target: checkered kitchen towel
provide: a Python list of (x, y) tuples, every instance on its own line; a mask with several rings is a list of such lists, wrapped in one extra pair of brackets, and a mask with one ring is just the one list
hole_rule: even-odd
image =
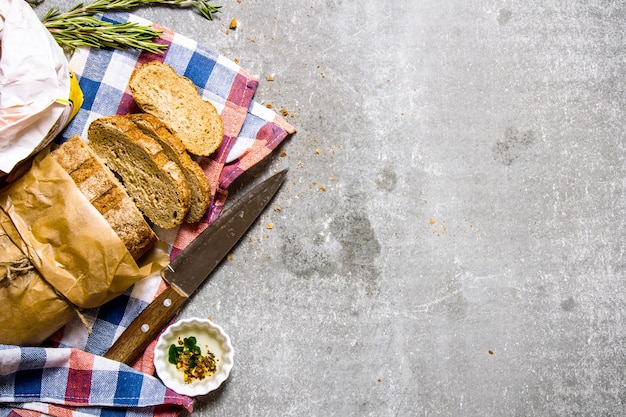
[[(93, 331), (88, 332), (80, 319), (73, 320), (50, 339), (50, 347), (32, 348), (0, 345), (0, 415), (38, 416), (42, 414), (65, 416), (109, 415), (138, 416), (168, 416), (192, 410), (193, 400), (167, 389), (154, 376), (152, 358), (155, 341), (150, 345), (145, 354), (131, 367), (101, 357), (116, 339), (142, 310), (166, 287), (158, 275), (143, 280), (106, 305), (85, 312), (85, 318)], [(78, 133), (85, 139), (89, 122), (101, 116), (139, 112), (127, 88), (127, 82), (134, 68), (147, 61), (158, 60), (170, 65), (179, 73), (189, 78), (197, 85), (202, 96), (214, 104), (223, 119), (225, 131), (222, 145), (213, 156), (199, 160), (211, 184), (212, 190), (211, 205), (204, 219), (195, 225), (186, 224), (170, 233), (170, 258), (174, 258), (203, 230), (219, 216), (228, 194), (228, 186), (241, 174), (271, 153), (295, 129), (275, 112), (253, 101), (259, 80), (230, 60), (188, 38), (128, 13), (107, 13), (102, 18), (113, 22), (134, 21), (164, 31), (157, 41), (169, 46), (165, 52), (157, 55), (133, 50), (83, 49), (76, 51), (70, 62), (70, 67), (76, 74), (84, 95), (84, 102), (79, 112), (64, 132), (60, 142)]]

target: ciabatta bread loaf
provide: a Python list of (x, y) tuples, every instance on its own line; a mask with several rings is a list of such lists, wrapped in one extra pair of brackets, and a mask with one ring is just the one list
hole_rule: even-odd
[(172, 228), (182, 223), (189, 209), (190, 197), (189, 187), (183, 173), (176, 162), (172, 160), (163, 152), (163, 148), (159, 142), (141, 132), (130, 119), (124, 116), (110, 116), (93, 120), (88, 129), (89, 145), (106, 164), (111, 169), (121, 177), (123, 184), (137, 206), (152, 223), (163, 228)]
[(122, 241), (135, 260), (139, 259), (144, 254), (156, 243), (157, 237), (146, 221), (141, 213), (123, 187), (108, 168), (101, 162), (95, 154), (77, 134), (67, 140), (55, 150), (51, 152), (51, 156), (61, 165), (74, 181), (78, 188), (89, 201), (102, 215)]
[(185, 222), (192, 223), (200, 222), (207, 210), (210, 199), (210, 184), (204, 172), (198, 163), (191, 158), (182, 142), (172, 131), (167, 125), (155, 116), (147, 113), (140, 113), (136, 114), (131, 114), (127, 116), (142, 132), (160, 142), (163, 147), (163, 151), (173, 160), (178, 162), (185, 175), (191, 193), (189, 209), (185, 218)]
[(199, 95), (197, 87), (188, 78), (178, 75), (172, 67), (157, 61), (153, 61), (142, 65), (133, 72), (129, 81), (129, 87), (135, 101), (143, 111), (154, 115), (164, 122), (175, 131), (189, 152), (199, 156), (209, 156), (220, 146), (224, 132), (223, 121), (214, 106)]

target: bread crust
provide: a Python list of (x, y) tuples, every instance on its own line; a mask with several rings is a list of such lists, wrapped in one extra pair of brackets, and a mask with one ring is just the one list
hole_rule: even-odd
[(70, 176), (79, 189), (104, 218), (122, 241), (135, 260), (139, 259), (144, 254), (155, 244), (158, 239), (156, 235), (123, 187), (113, 174), (79, 136), (75, 135), (66, 141), (50, 154), (57, 162)]
[(221, 144), (224, 132), (223, 120), (213, 105), (200, 96), (197, 88), (189, 78), (178, 75), (172, 67), (157, 61), (153, 61), (144, 64), (137, 68), (132, 74), (129, 81), (129, 87), (135, 101), (144, 112), (152, 114), (167, 124), (177, 134), (189, 153), (200, 156), (209, 156), (218, 149)]
[(178, 164), (167, 156), (159, 142), (144, 134), (126, 116), (109, 116), (93, 120), (88, 129), (88, 137), (90, 146), (106, 165), (120, 176), (124, 186), (136, 205), (153, 224), (166, 229), (172, 228), (182, 223), (189, 209), (190, 193), (187, 181)]
[(145, 134), (160, 142), (163, 147), (163, 151), (173, 160), (177, 162), (185, 175), (191, 193), (189, 210), (184, 220), (189, 223), (195, 223), (201, 220), (206, 212), (210, 201), (210, 185), (208, 179), (199, 164), (191, 158), (182, 142), (165, 123), (153, 115), (146, 113), (128, 114), (127, 117)]

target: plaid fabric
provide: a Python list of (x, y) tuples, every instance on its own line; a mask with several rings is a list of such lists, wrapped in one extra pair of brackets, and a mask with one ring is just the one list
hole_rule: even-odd
[(23, 403), (34, 411), (46, 414), (54, 414), (60, 411), (67, 415), (67, 409), (58, 405), (72, 406), (76, 413), (89, 414), (92, 410), (84, 406), (119, 406), (122, 411), (124, 406), (136, 408), (153, 414), (174, 415), (179, 407), (192, 411), (192, 402), (190, 398), (178, 395), (166, 387), (156, 378), (140, 373), (125, 365), (75, 349), (51, 349), (2, 346), (0, 352), (2, 356), (2, 366), (0, 378), (0, 400)]
[[(53, 336), (48, 347), (33, 348), (0, 345), (0, 415), (25, 416), (55, 415), (60, 416), (174, 416), (185, 410), (192, 411), (193, 399), (173, 393), (154, 377), (153, 351), (156, 340), (131, 367), (101, 357), (137, 315), (164, 289), (166, 284), (157, 274), (143, 280), (127, 290), (123, 295), (100, 307), (83, 312), (83, 318), (93, 331), (89, 332), (79, 318), (71, 322)], [(69, 66), (75, 72), (84, 95), (84, 103), (76, 116), (63, 133), (59, 143), (78, 133), (85, 139), (89, 122), (101, 116), (139, 112), (126, 86), (134, 67), (151, 60), (158, 60), (172, 66), (179, 73), (191, 79), (198, 87), (202, 97), (214, 104), (224, 122), (224, 138), (221, 146), (212, 157), (198, 160), (211, 184), (212, 192), (210, 207), (204, 219), (196, 224), (185, 224), (175, 230), (168, 230), (170, 257), (175, 258), (193, 239), (219, 216), (228, 195), (228, 186), (241, 174), (271, 153), (295, 129), (275, 112), (252, 101), (259, 80), (230, 60), (188, 38), (128, 13), (107, 13), (101, 19), (114, 22), (133, 21), (162, 30), (163, 34), (157, 41), (168, 46), (165, 53), (157, 55), (133, 50), (81, 49), (74, 53)]]

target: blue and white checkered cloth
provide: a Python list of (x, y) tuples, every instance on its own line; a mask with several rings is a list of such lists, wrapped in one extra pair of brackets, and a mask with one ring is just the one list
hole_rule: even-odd
[[(130, 367), (102, 357), (128, 325), (166, 286), (159, 275), (144, 279), (107, 304), (82, 313), (93, 331), (87, 331), (84, 323), (77, 318), (51, 337), (49, 347), (0, 346), (0, 415), (25, 416), (32, 417), (41, 415), (68, 416), (174, 416), (185, 410), (192, 411), (193, 400), (168, 389), (155, 377), (152, 359), (154, 341), (142, 357)], [(213, 156), (199, 160), (212, 186), (211, 206), (202, 222), (193, 225), (185, 224), (175, 231), (175, 238), (170, 244), (170, 258), (174, 257), (218, 217), (228, 195), (227, 188), (241, 174), (272, 152), (295, 129), (277, 113), (253, 101), (259, 80), (230, 60), (188, 38), (128, 13), (108, 13), (101, 18), (114, 22), (135, 21), (164, 31), (157, 41), (169, 46), (164, 53), (157, 55), (134, 50), (80, 49), (73, 55), (69, 66), (76, 75), (84, 95), (84, 102), (78, 113), (62, 134), (60, 142), (77, 133), (85, 138), (89, 122), (101, 116), (139, 112), (127, 88), (128, 80), (134, 68), (144, 62), (158, 60), (170, 65), (180, 74), (189, 78), (197, 85), (202, 96), (213, 103), (224, 121), (225, 132), (222, 145)]]

